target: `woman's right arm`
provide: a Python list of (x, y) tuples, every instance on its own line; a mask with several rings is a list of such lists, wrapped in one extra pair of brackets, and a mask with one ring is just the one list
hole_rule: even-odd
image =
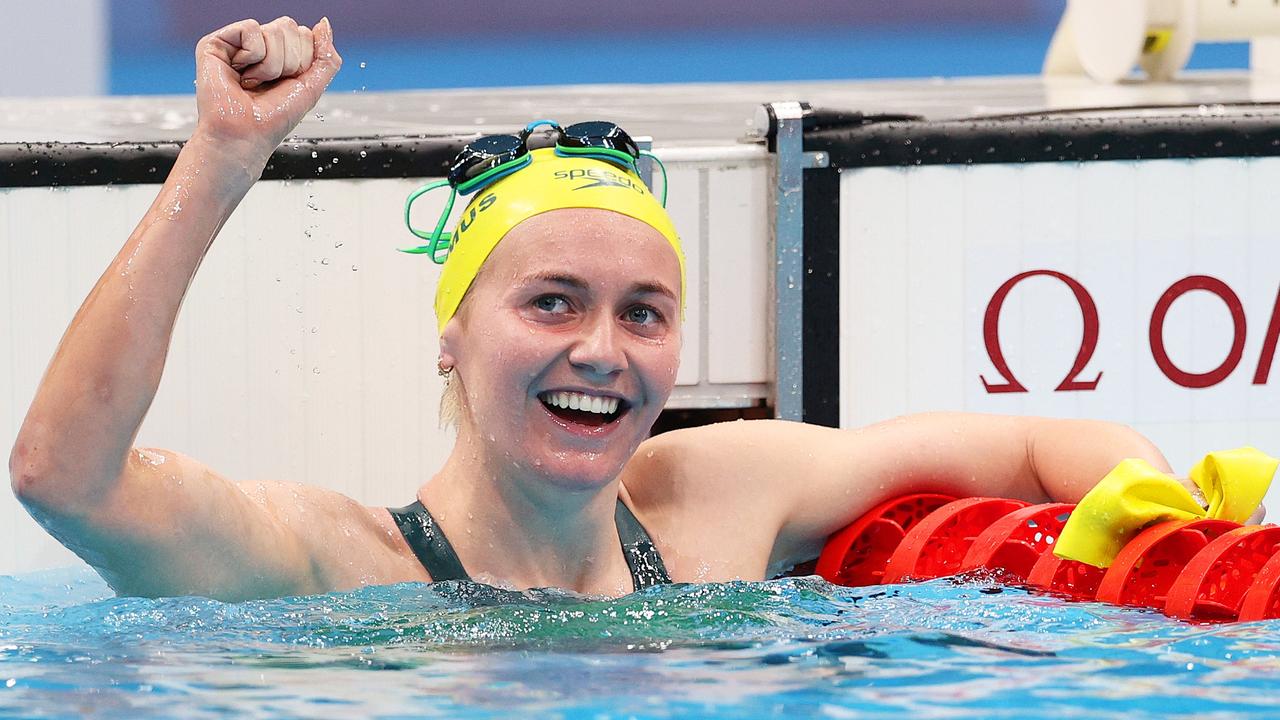
[(274, 149), (314, 105), (341, 64), (326, 20), (312, 31), (284, 18), (265, 25), (243, 20), (204, 37), (197, 46), (197, 128), (181, 152), (158, 197), (77, 312), (41, 382), (10, 457), (10, 475), (15, 493), (46, 529), (97, 568), (121, 592), (152, 595), (185, 593), (237, 597), (309, 590), (313, 575), (301, 542), (266, 496), (252, 497), (203, 465), (174, 454), (133, 450), (134, 439), (158, 387), (177, 314), (189, 284), (217, 232), (258, 177)]

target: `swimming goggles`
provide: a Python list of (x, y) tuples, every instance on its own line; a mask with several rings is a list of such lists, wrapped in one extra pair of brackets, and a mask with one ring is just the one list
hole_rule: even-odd
[[(643, 157), (651, 158), (660, 168), (663, 178), (662, 206), (666, 204), (666, 171), (660, 160), (651, 153), (642, 150), (622, 128), (609, 121), (591, 121), (577, 123), (564, 127), (551, 120), (539, 120), (528, 124), (519, 134), (483, 136), (467, 144), (452, 162), (446, 178), (418, 188), (405, 199), (404, 219), (409, 231), (427, 243), (400, 251), (411, 254), (428, 254), (435, 263), (444, 264), (454, 241), (454, 234), (443, 230), (457, 197), (470, 195), (529, 165), (533, 160), (527, 141), (536, 129), (545, 126), (550, 127), (555, 135), (555, 154), (564, 157), (585, 157), (607, 162), (638, 175), (637, 162)], [(410, 218), (410, 210), (414, 202), (424, 194), (446, 186), (451, 188), (451, 192), (434, 230), (426, 231), (413, 227)]]

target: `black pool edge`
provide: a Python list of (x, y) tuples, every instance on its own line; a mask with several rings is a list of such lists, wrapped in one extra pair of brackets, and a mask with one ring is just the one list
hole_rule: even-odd
[(1280, 156), (1280, 114), (1258, 111), (1232, 115), (1135, 117), (1082, 117), (1055, 114), (995, 117), (966, 120), (887, 122), (840, 128), (819, 128), (805, 133), (804, 150), (827, 152), (833, 166), (844, 168), (898, 166), (1107, 161), (1120, 160), (1189, 159)]
[[(1273, 105), (1233, 105), (1234, 114), (1102, 117), (1049, 113), (938, 121), (817, 110), (821, 116), (858, 118), (858, 123), (818, 125), (804, 131), (805, 150), (828, 152), (832, 166), (843, 168), (886, 166), (945, 165), (1280, 156), (1280, 116)], [(261, 178), (266, 180), (442, 177), (453, 157), (472, 136), (412, 136), (288, 140), (274, 153)], [(0, 143), (0, 187), (82, 186), (162, 183), (182, 146), (179, 142), (83, 143)]]
[[(265, 167), (261, 180), (321, 180), (417, 177), (441, 177), (469, 137), (408, 136), (398, 137), (288, 140), (277, 149)], [(0, 143), (0, 188), (145, 184), (159, 184), (163, 182), (183, 146), (181, 142), (103, 143), (48, 143)]]

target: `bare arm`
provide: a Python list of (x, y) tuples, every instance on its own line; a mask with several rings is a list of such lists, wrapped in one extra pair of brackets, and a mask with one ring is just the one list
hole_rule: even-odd
[[(47, 529), (97, 568), (121, 591), (154, 594), (194, 592), (228, 597), (275, 593), (288, 587), (305, 588), (311, 575), (298, 537), (285, 528), (267, 502), (250, 498), (212, 470), (177, 455), (136, 453), (131, 447), (160, 381), (174, 323), (185, 292), (217, 232), (255, 181), (276, 146), (317, 100), (340, 65), (326, 21), (313, 33), (286, 18), (264, 25), (244, 20), (204, 37), (196, 47), (198, 128), (183, 148), (158, 197), (77, 312), (41, 382), (9, 460), (14, 492)], [(264, 578), (274, 578), (275, 587), (260, 589)]]
[(882, 501), (905, 493), (934, 491), (959, 496), (995, 496), (1037, 501), (1076, 501), (1123, 458), (1140, 457), (1167, 472), (1169, 463), (1147, 439), (1123, 425), (1096, 421), (952, 413), (939, 413), (903, 417), (854, 430), (841, 430), (777, 421), (727, 423), (660, 435), (647, 442), (636, 455), (651, 466), (636, 474), (658, 479), (640, 491), (668, 494), (687, 506), (712, 508), (715, 516), (751, 517), (774, 541), (771, 565), (788, 565), (815, 557), (828, 536)]

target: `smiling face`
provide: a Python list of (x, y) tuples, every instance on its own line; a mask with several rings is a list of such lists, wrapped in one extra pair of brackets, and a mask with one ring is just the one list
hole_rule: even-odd
[(680, 267), (674, 251), (660, 232), (637, 220), (605, 209), (562, 209), (534, 216), (511, 230), (486, 261), (457, 314), (446, 326), (441, 342), (446, 363), (452, 363), (466, 388), (461, 433), (474, 435), (492, 461), (505, 464), (504, 472), (539, 477), (570, 489), (591, 490), (613, 480), (651, 428), (674, 385), (680, 350)]

